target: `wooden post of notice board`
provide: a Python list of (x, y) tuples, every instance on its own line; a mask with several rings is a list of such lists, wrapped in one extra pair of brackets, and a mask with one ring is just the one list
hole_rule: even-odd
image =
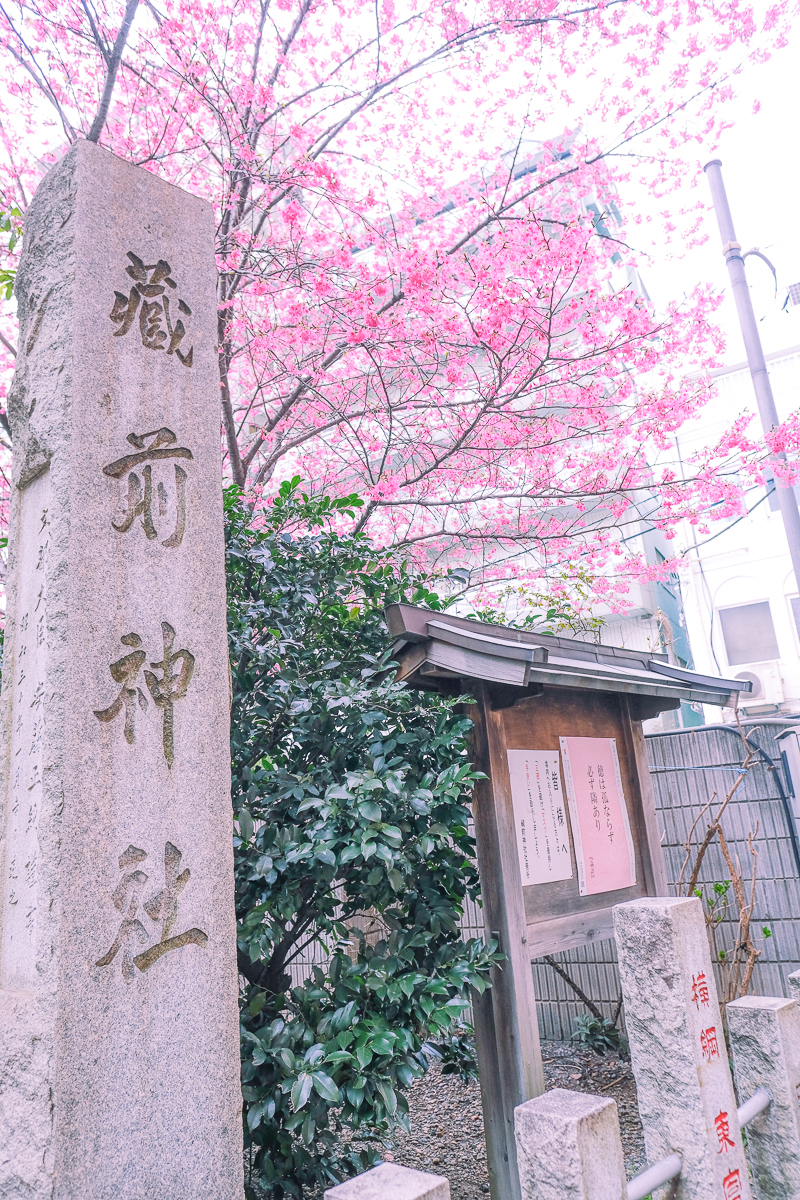
[(514, 1132), (514, 1108), (545, 1091), (530, 956), (528, 949), (524, 909), (521, 903), (522, 888), (513, 817), (506, 806), (495, 803), (493, 781), (498, 777), (505, 751), (500, 714), (493, 708), (489, 685), (474, 684), (476, 704), (470, 707), (474, 722), (474, 765), (488, 777), (477, 782), (473, 810), (486, 935), (495, 939), (506, 960), (492, 971), (492, 985), (473, 1005), (477, 1054), (480, 1066), (483, 1109), (492, 1200), (521, 1200)]

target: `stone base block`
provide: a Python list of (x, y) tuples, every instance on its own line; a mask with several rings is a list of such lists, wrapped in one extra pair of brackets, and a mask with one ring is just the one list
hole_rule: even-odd
[(385, 1163), (324, 1192), (324, 1200), (450, 1200), (449, 1182), (445, 1177), (404, 1167), (397, 1163)]
[(554, 1089), (515, 1108), (515, 1125), (522, 1200), (624, 1200), (626, 1189), (624, 1161), (616, 1103), (610, 1099), (559, 1089)]

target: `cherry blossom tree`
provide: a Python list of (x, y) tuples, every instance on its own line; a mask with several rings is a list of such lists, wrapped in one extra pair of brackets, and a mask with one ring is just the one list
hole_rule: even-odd
[[(0, 192), (6, 223), (16, 227), (42, 174), (77, 138), (85, 137), (213, 201), (218, 220), (218, 313), (221, 417), (227, 472), (256, 504), (284, 478), (299, 474), (315, 489), (364, 497), (360, 524), (380, 542), (400, 545), (430, 564), (469, 567), (471, 580), (599, 568), (613, 553), (623, 574), (637, 569), (620, 539), (641, 524), (641, 499), (648, 496), (648, 519), (669, 530), (682, 518), (737, 511), (744, 478), (757, 474), (762, 448), (739, 426), (684, 479), (654, 462), (669, 450), (673, 433), (706, 399), (706, 385), (687, 375), (712, 363), (721, 346), (713, 325), (714, 297), (701, 292), (658, 315), (640, 286), (617, 206), (633, 172), (647, 172), (654, 206), (662, 203), (700, 145), (713, 145), (736, 69), (783, 46), (788, 30), (790, 0), (757, 14), (736, 0), (342, 0), (129, 0), (125, 8), (102, 0), (2, 0), (0, 34), (6, 85), (0, 101)], [(13, 303), (1, 328), (6, 373), (14, 367)], [(675, 237), (692, 238), (696, 212), (675, 226)]]

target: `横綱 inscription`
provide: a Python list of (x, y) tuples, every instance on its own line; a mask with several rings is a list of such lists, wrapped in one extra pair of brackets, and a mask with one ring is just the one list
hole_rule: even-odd
[[(127, 474), (126, 510), (120, 521), (112, 519), (111, 525), (119, 533), (128, 533), (137, 517), (141, 517), (141, 525), (149, 541), (157, 539), (158, 533), (154, 521), (154, 489), (157, 502), (157, 517), (161, 517), (168, 513), (170, 503), (167, 488), (163, 480), (158, 480), (154, 488), (152, 464), (171, 459), (192, 460), (193, 454), (188, 448), (175, 445), (177, 437), (170, 429), (163, 427), (157, 430), (142, 434), (130, 433), (126, 440), (135, 448), (135, 452), (126, 455), (102, 468), (104, 475), (120, 480)], [(161, 544), (169, 549), (180, 546), (185, 531), (186, 511), (186, 471), (174, 462), (174, 530)], [(141, 478), (135, 469), (141, 466)]]
[[(174, 651), (175, 629), (167, 622), (162, 622), (163, 658), (157, 662), (151, 662), (152, 671), (144, 670), (146, 686), (157, 708), (161, 709), (163, 722), (162, 741), (165, 759), (171, 768), (174, 761), (174, 703), (186, 696), (194, 670), (195, 656), (185, 649)], [(111, 722), (124, 710), (124, 737), (129, 744), (135, 743), (135, 720), (137, 704), (145, 712), (148, 707), (148, 700), (141, 688), (135, 684), (147, 656), (145, 651), (140, 649), (143, 639), (136, 633), (128, 633), (120, 639), (123, 645), (132, 647), (131, 651), (110, 665), (109, 670), (115, 682), (123, 684), (119, 693), (107, 709), (93, 710), (96, 718), (103, 723)]]
[(134, 953), (137, 946), (146, 946), (152, 937), (138, 916), (143, 891), (149, 877), (140, 867), (148, 856), (144, 850), (130, 844), (119, 858), (119, 867), (124, 873), (111, 898), (114, 906), (124, 916), (109, 950), (95, 962), (95, 966), (108, 966), (119, 955), (122, 976), (126, 983), (131, 983), (135, 977), (135, 968), (143, 973), (166, 953), (192, 943), (204, 947), (209, 939), (203, 931), (195, 927), (170, 937), (178, 915), (178, 897), (190, 879), (190, 869), (179, 870), (183, 854), (170, 842), (166, 842), (164, 856), (164, 887), (151, 895), (142, 906), (145, 913), (152, 921), (161, 923), (160, 940), (139, 953)]
[(177, 289), (169, 263), (162, 259), (154, 264), (147, 264), (131, 251), (127, 255), (131, 264), (125, 271), (135, 282), (128, 295), (115, 290), (113, 307), (109, 315), (112, 322), (119, 325), (113, 336), (125, 336), (132, 327), (137, 315), (142, 344), (147, 348), (166, 351), (168, 355), (175, 354), (184, 366), (192, 367), (193, 347), (184, 353), (179, 347), (187, 333), (182, 316), (191, 316), (191, 308), (181, 299), (173, 302), (181, 316), (176, 317), (166, 288)]

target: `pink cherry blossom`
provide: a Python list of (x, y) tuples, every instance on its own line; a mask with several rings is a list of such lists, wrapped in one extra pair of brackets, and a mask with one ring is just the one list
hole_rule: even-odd
[[(0, 95), (0, 183), (3, 211), (24, 211), (43, 172), (79, 137), (91, 137), (125, 158), (211, 200), (217, 215), (219, 359), (226, 471), (259, 509), (284, 478), (300, 473), (314, 490), (365, 497), (360, 524), (381, 544), (397, 544), (429, 568), (464, 565), (489, 588), (512, 578), (598, 572), (597, 595), (623, 606), (625, 579), (647, 570), (624, 541), (646, 519), (672, 538), (678, 525), (734, 514), (771, 453), (800, 450), (797, 420), (776, 431), (766, 447), (742, 421), (678, 473), (672, 452), (674, 434), (710, 395), (703, 371), (718, 363), (722, 342), (713, 322), (717, 298), (702, 289), (661, 315), (634, 282), (636, 222), (658, 218), (688, 245), (697, 237), (697, 211), (675, 212), (668, 195), (723, 128), (731, 80), (743, 61), (762, 60), (786, 41), (791, 0), (781, 0), (761, 20), (740, 0), (617, 0), (574, 5), (566, 0), (380, 0), (216, 0), (129, 0), (125, 12), (103, 0), (10, 0), (0, 12), (5, 87)], [(627, 182), (639, 169), (648, 172), (652, 213), (619, 213)], [(14, 304), (1, 317), (4, 398), (13, 368)], [(590, 84), (582, 123), (558, 133), (564, 104)]]

